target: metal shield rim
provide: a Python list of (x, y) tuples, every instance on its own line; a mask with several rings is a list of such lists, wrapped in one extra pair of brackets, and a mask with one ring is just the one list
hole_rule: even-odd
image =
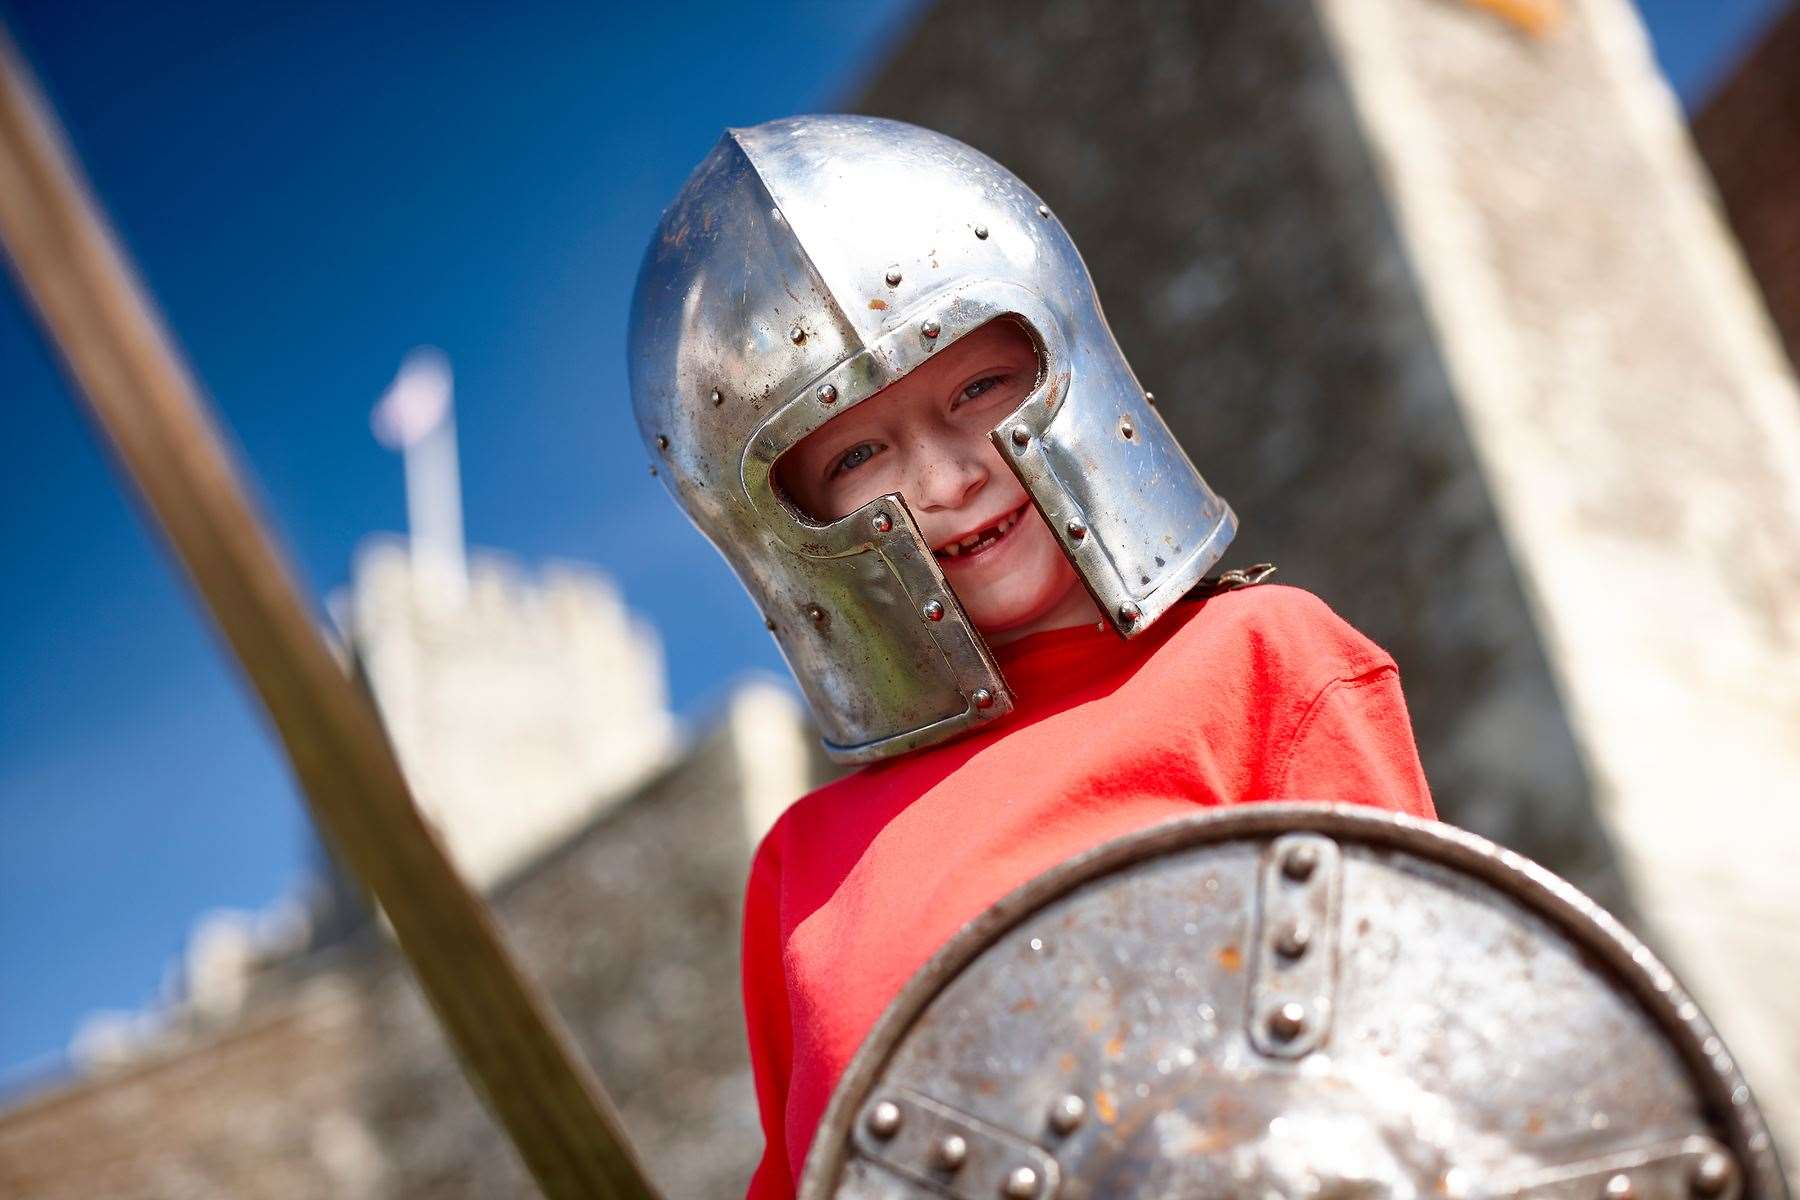
[(815, 1132), (799, 1183), (798, 1200), (827, 1200), (845, 1166), (849, 1126), (863, 1099), (920, 1013), (989, 946), (1041, 908), (1118, 869), (1197, 847), (1250, 837), (1309, 832), (1402, 852), (1465, 870), (1545, 920), (1577, 946), (1594, 954), (1676, 1045), (1710, 1116), (1722, 1127), (1745, 1174), (1744, 1195), (1752, 1200), (1787, 1200), (1789, 1194), (1772, 1139), (1746, 1080), (1704, 1013), (1668, 967), (1616, 918), (1570, 883), (1523, 856), (1475, 834), (1438, 822), (1353, 804), (1281, 801), (1208, 809), (1120, 837), (1066, 861), (1014, 890), (957, 932), (909, 981), (875, 1024), (843, 1073)]

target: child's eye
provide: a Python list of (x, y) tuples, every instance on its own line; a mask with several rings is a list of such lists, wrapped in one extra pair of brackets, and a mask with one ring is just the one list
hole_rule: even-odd
[(842, 473), (853, 470), (863, 465), (877, 454), (880, 448), (870, 443), (863, 443), (844, 453), (832, 466), (826, 478), (835, 478)]
[(992, 375), (978, 380), (965, 387), (960, 394), (958, 403), (970, 401), (998, 387), (1005, 382), (1005, 375)]

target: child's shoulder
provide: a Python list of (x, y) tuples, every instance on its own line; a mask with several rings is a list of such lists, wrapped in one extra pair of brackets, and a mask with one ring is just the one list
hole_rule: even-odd
[(1219, 593), (1196, 603), (1160, 653), (1171, 652), (1181, 659), (1200, 655), (1217, 665), (1232, 660), (1265, 667), (1281, 664), (1297, 669), (1310, 665), (1331, 672), (1345, 671), (1357, 674), (1392, 666), (1392, 658), (1312, 592), (1288, 585), (1263, 584)]

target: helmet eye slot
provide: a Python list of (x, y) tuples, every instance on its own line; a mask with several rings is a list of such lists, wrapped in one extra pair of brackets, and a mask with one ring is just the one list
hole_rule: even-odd
[(942, 345), (911, 371), (859, 401), (845, 403), (833, 395), (833, 415), (783, 453), (772, 466), (771, 479), (777, 497), (804, 522), (824, 526), (848, 516), (876, 497), (900, 491), (916, 511), (955, 506), (961, 494), (978, 488), (992, 452), (987, 434), (1035, 393), (1045, 375), (1045, 357), (1039, 339), (1024, 321), (1001, 315)]

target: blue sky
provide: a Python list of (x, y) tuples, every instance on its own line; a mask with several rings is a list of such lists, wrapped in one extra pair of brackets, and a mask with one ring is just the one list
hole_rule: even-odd
[[(683, 713), (700, 713), (738, 671), (782, 666), (739, 586), (647, 475), (628, 413), (622, 346), (625, 310), (638, 259), (657, 213), (722, 128), (839, 104), (918, 9), (915, 0), (659, 5), (128, 5), (0, 0), (0, 14), (37, 70), (120, 233), (255, 475), (264, 503), (316, 597), (342, 583), (357, 539), (405, 523), (399, 463), (367, 435), (368, 410), (413, 344), (442, 346), (455, 364), (468, 538), (533, 562), (562, 557), (602, 565), (667, 633), (673, 698)], [(0, 292), (0, 954), (0, 1090), (56, 1070), (69, 1035), (86, 1012), (145, 1006), (200, 912), (266, 904), (299, 881), (311, 850), (305, 819), (274, 741), (95, 444), (16, 292)], [(1776, 6), (1774, 0), (1644, 0), (1660, 57), (1690, 103)]]

